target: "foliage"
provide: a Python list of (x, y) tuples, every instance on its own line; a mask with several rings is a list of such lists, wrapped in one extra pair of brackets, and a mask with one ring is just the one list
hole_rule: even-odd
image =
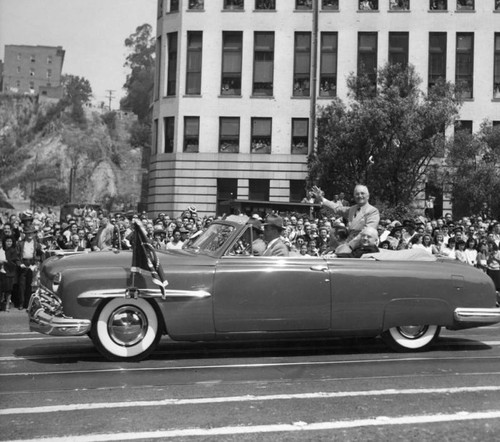
[(101, 119), (107, 127), (109, 133), (112, 138), (116, 138), (117, 134), (117, 123), (116, 125), (117, 113), (114, 111), (109, 111), (111, 112), (107, 112), (101, 116)]
[(470, 134), (462, 130), (458, 130), (453, 139), (449, 141), (447, 161), (448, 168), (444, 178), (451, 186), (451, 197), (455, 215), (460, 216), (483, 213), (486, 206), (493, 216), (500, 213), (500, 127), (493, 127), (485, 122), (477, 134)]
[(134, 122), (130, 129), (130, 143), (132, 147), (138, 147), (151, 148), (151, 128), (150, 124), (146, 123)]
[(121, 100), (120, 104), (122, 108), (130, 108), (138, 117), (140, 122), (146, 121), (149, 117), (150, 108), (154, 86), (155, 58), (155, 40), (152, 27), (148, 24), (144, 24), (136, 28), (136, 32), (130, 35), (125, 41), (126, 48), (130, 51), (126, 59), (124, 66), (130, 68), (131, 72), (127, 76), (124, 88), (126, 91), (126, 96)]
[(350, 76), (348, 80), (350, 104), (345, 104), (339, 99), (320, 109), (318, 123), (317, 153), (309, 158), (309, 183), (316, 183), (324, 189), (327, 195), (342, 191), (349, 192), (358, 183), (365, 183), (369, 188), (373, 198), (391, 207), (409, 205), (422, 189), (425, 175), (433, 158), (443, 150), (445, 128), (451, 124), (458, 114), (460, 103), (455, 97), (452, 85), (443, 82), (432, 88), (426, 96), (419, 88), (421, 81), (412, 65), (405, 69), (398, 65), (388, 64), (377, 72), (377, 91), (375, 95), (368, 76)]
[(41, 185), (40, 187), (36, 188), (31, 197), (33, 202), (40, 205), (45, 206), (57, 206), (62, 204), (68, 201), (68, 196), (66, 190), (62, 188), (46, 185)]
[(92, 96), (92, 89), (89, 81), (83, 77), (72, 75), (63, 75), (61, 80), (64, 88), (64, 95), (68, 102), (72, 104), (79, 102), (83, 104), (89, 102)]

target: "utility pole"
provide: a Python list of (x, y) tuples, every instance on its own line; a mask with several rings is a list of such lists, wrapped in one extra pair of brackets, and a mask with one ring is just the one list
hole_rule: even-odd
[(315, 155), (316, 151), (315, 146), (316, 118), (316, 105), (317, 83), (318, 52), (318, 18), (319, 4), (318, 0), (313, 0), (312, 29), (312, 39), (311, 50), (312, 54), (311, 65), (312, 77), (310, 93), (311, 93), (310, 108), (309, 134), (308, 151), (309, 155)]
[(111, 111), (111, 102), (114, 97), (113, 94), (116, 91), (112, 90), (106, 90), (107, 94), (108, 92), (109, 107), (109, 111)]

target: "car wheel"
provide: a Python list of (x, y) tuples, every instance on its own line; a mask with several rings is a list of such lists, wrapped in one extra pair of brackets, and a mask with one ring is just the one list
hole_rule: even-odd
[(95, 314), (91, 330), (91, 337), (98, 350), (107, 358), (114, 361), (138, 361), (143, 359), (153, 352), (157, 345), (161, 336), (161, 329), (159, 325), (158, 316), (153, 306), (147, 301), (143, 299), (131, 299), (117, 298), (101, 304)]
[(392, 349), (396, 351), (403, 352), (423, 350), (427, 348), (439, 335), (441, 327), (433, 325), (417, 325), (415, 326), (400, 326), (391, 328), (383, 332), (381, 336), (385, 343)]

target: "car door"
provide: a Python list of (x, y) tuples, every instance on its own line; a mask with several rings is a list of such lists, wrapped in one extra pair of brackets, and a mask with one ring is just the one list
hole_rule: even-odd
[(331, 298), (328, 266), (321, 257), (286, 257), (235, 255), (226, 255), (219, 259), (216, 266), (214, 286), (214, 317), (216, 332), (229, 332), (321, 330), (330, 328), (331, 312)]

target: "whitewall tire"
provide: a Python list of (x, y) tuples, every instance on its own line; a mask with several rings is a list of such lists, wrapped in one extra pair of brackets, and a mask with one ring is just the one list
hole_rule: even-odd
[(154, 351), (161, 336), (161, 329), (156, 311), (152, 305), (145, 299), (133, 299), (117, 298), (102, 303), (96, 311), (92, 325), (91, 334), (92, 339), (98, 350), (107, 358), (114, 361), (138, 361), (145, 358)]
[(399, 352), (422, 351), (429, 347), (437, 338), (440, 332), (440, 327), (433, 325), (417, 325), (413, 326), (403, 326), (393, 327), (383, 332), (381, 336), (385, 343), (392, 349)]

